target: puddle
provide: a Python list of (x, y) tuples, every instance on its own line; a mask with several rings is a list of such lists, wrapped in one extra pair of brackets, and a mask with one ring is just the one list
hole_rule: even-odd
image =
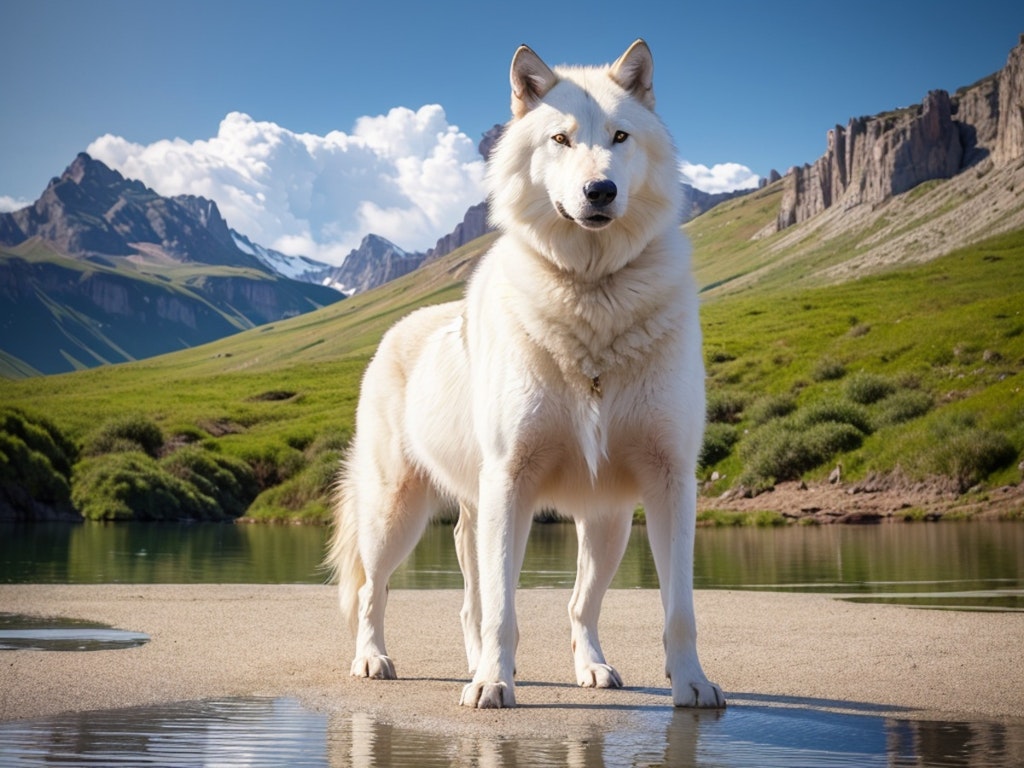
[(430, 768), (444, 766), (618, 768), (665, 766), (792, 768), (852, 767), (921, 768), (983, 765), (989, 768), (1013, 768), (1024, 764), (1024, 723), (915, 721), (878, 715), (879, 708), (840, 702), (797, 701), (733, 693), (731, 707), (722, 713), (666, 709), (638, 712), (635, 728), (604, 733), (594, 732), (570, 741), (536, 739), (482, 738), (417, 731), (380, 722), (369, 715), (315, 712), (288, 698), (244, 698), (181, 703), (136, 709), (95, 711), (42, 719), (0, 723), (0, 765), (18, 768), (45, 766), (171, 765), (176, 766), (377, 766)]
[(5, 613), (0, 613), (0, 650), (73, 651), (115, 650), (139, 646), (149, 641), (149, 636), (142, 633), (116, 629), (100, 623), (64, 618), (47, 618)]

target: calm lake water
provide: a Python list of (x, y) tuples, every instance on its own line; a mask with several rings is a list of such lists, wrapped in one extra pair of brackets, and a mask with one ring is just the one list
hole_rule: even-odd
[[(699, 528), (695, 556), (695, 583), (698, 588), (762, 589), (826, 592), (862, 599), (908, 602), (924, 606), (985, 610), (1024, 610), (1024, 525), (1017, 523), (943, 523), (767, 528)], [(64, 524), (0, 525), (0, 583), (323, 583), (325, 575), (319, 567), (328, 530), (322, 527), (210, 524)], [(572, 587), (575, 572), (576, 534), (571, 524), (534, 525), (520, 583), (525, 588)], [(434, 525), (391, 581), (394, 588), (462, 588), (462, 581), (454, 551), (451, 526)], [(657, 578), (644, 527), (635, 526), (613, 588), (657, 588)]]
[[(635, 712), (635, 726), (620, 731), (580, 734), (576, 740), (472, 739), (394, 726), (364, 713), (330, 714), (309, 709), (295, 700), (248, 698), (189, 702), (127, 710), (105, 710), (0, 724), (0, 765), (23, 767), (138, 765), (217, 766), (492, 766), (496, 768), (695, 766), (710, 768), (832, 766), (836, 768), (974, 766), (1017, 768), (1024, 764), (1024, 721), (923, 722), (878, 714), (882, 708), (866, 704), (733, 693), (727, 711), (700, 713), (666, 707)], [(844, 599), (904, 602), (923, 607), (1007, 611), (1024, 611), (1024, 525), (1009, 523), (950, 523), (901, 525), (699, 529), (694, 577), (697, 588), (759, 589), (828, 592)], [(318, 527), (206, 524), (30, 525), (0, 524), (0, 583), (323, 583), (319, 565), (328, 531)], [(521, 581), (526, 588), (572, 587), (577, 540), (572, 525), (534, 525)], [(391, 581), (394, 588), (461, 588), (451, 526), (435, 525)], [(656, 588), (657, 582), (644, 527), (635, 527), (614, 588)]]

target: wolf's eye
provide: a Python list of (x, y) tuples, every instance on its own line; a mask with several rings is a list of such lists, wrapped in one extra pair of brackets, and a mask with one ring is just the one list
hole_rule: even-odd
[(565, 146), (569, 146), (570, 142), (568, 137), (564, 133), (559, 133), (553, 136), (552, 135), (552, 140), (558, 144)]
[(613, 143), (618, 144), (625, 142), (628, 138), (630, 134), (620, 130), (615, 132), (613, 139)]

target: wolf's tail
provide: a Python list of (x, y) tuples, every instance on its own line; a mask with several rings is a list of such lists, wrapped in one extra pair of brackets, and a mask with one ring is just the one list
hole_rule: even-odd
[(349, 464), (344, 461), (334, 493), (334, 512), (333, 529), (324, 562), (329, 571), (331, 581), (337, 581), (339, 588), (339, 604), (343, 619), (355, 635), (358, 623), (358, 591), (367, 580), (358, 545), (358, 512), (354, 482)]

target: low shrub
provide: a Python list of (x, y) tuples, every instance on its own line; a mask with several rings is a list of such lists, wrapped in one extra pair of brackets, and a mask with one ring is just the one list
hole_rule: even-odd
[(795, 399), (790, 395), (784, 394), (782, 395), (764, 395), (753, 402), (747, 410), (746, 415), (755, 425), (761, 425), (771, 420), (783, 417), (792, 413), (796, 408)]
[(92, 457), (113, 453), (139, 451), (153, 458), (158, 457), (164, 445), (164, 437), (159, 427), (152, 421), (142, 416), (129, 415), (112, 419), (87, 436), (83, 448), (83, 456)]
[(302, 451), (280, 443), (247, 443), (239, 449), (239, 456), (251, 467), (258, 486), (261, 491), (279, 485), (303, 471), (306, 466), (306, 460)]
[(215, 500), (203, 494), (193, 485), (171, 474), (149, 455), (140, 451), (124, 451), (86, 458), (75, 467), (71, 499), (82, 515), (88, 519), (109, 521), (128, 520), (150, 521), (192, 519), (217, 519), (222, 516)]
[(928, 393), (916, 390), (901, 390), (887, 397), (874, 405), (871, 416), (872, 425), (876, 430), (885, 427), (906, 422), (924, 415), (933, 408), (933, 399)]
[(838, 399), (830, 399), (814, 403), (796, 412), (790, 422), (795, 429), (807, 429), (816, 425), (832, 422), (852, 425), (865, 434), (870, 434), (872, 430), (869, 412), (861, 406)]
[(788, 524), (785, 517), (778, 512), (765, 510), (749, 512), (720, 510), (702, 510), (697, 517), (697, 525), (704, 527), (737, 527), (741, 526), (754, 527), (774, 527)]
[(924, 459), (926, 471), (953, 478), (962, 493), (982, 481), (988, 475), (1013, 463), (1018, 458), (1018, 452), (1011, 440), (1003, 433), (971, 425), (958, 429), (949, 429), (947, 424), (935, 430), (936, 437), (933, 450)]
[(71, 504), (71, 468), (75, 455), (75, 447), (57, 428), (44, 418), (27, 414), (17, 409), (3, 407), (0, 411), (0, 517), (30, 520), (46, 516), (64, 516), (73, 515)]
[(248, 517), (264, 521), (299, 519), (311, 522), (327, 522), (331, 515), (331, 495), (344, 451), (350, 440), (350, 432), (346, 430), (333, 430), (321, 433), (312, 440), (302, 456), (303, 467), (283, 482), (262, 492), (253, 502), (246, 513)]
[(811, 427), (803, 433), (803, 439), (807, 446), (808, 456), (808, 464), (803, 471), (822, 464), (837, 454), (853, 450), (857, 448), (862, 444), (865, 433), (852, 424), (839, 422), (822, 422)]
[(831, 358), (821, 358), (811, 371), (811, 376), (814, 381), (820, 382), (837, 380), (842, 378), (846, 373), (845, 366), (840, 362)]
[(896, 389), (895, 384), (885, 377), (867, 372), (859, 372), (848, 378), (845, 384), (845, 393), (847, 398), (856, 404), (869, 405), (885, 398), (894, 393)]
[(702, 449), (698, 461), (698, 466), (704, 468), (712, 466), (728, 456), (738, 439), (737, 429), (729, 424), (713, 422), (707, 425), (704, 434)]
[(836, 454), (859, 447), (865, 435), (853, 425), (835, 422), (827, 422), (814, 425), (806, 429), (797, 429), (790, 425), (782, 425), (778, 422), (772, 422), (760, 430), (753, 440), (741, 447), (741, 457), (743, 461), (743, 472), (739, 479), (739, 484), (750, 489), (757, 489), (782, 481), (798, 479), (805, 472), (824, 463)]
[(707, 395), (706, 412), (708, 422), (728, 424), (738, 421), (745, 405), (745, 400), (740, 394), (727, 390), (710, 390)]
[(16, 408), (0, 407), (0, 432), (22, 441), (30, 449), (42, 453), (57, 471), (65, 475), (69, 475), (77, 454), (76, 446), (49, 420), (36, 414), (30, 414)]
[(784, 418), (771, 420), (751, 432), (740, 445), (740, 458), (744, 467), (737, 483), (755, 494), (769, 488), (777, 482), (798, 479), (803, 473), (824, 463), (837, 454), (856, 449), (871, 430), (866, 411), (859, 406), (842, 401), (822, 401)]
[(341, 456), (340, 452), (325, 451), (314, 458), (305, 470), (286, 481), (261, 493), (248, 509), (247, 516), (258, 520), (269, 521), (300, 519), (312, 522), (327, 522), (330, 518), (331, 491), (336, 479)]
[(219, 509), (221, 516), (238, 517), (244, 514), (258, 493), (258, 488), (253, 470), (244, 461), (214, 453), (195, 446), (188, 446), (177, 451), (162, 461), (161, 466), (172, 475), (195, 487), (201, 494), (214, 500)]

